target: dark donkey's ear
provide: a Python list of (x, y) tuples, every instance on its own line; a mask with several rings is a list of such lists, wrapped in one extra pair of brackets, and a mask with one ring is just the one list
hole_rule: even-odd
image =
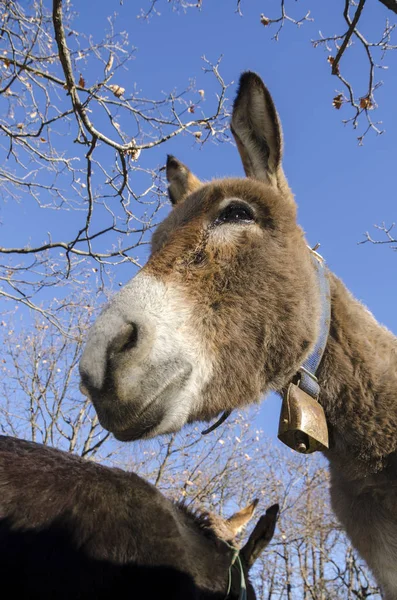
[(181, 162), (174, 157), (168, 154), (166, 166), (166, 174), (169, 185), (168, 190), (170, 200), (173, 205), (179, 204), (185, 199), (187, 195), (198, 189), (202, 185), (199, 179)]
[(248, 569), (250, 569), (263, 550), (268, 546), (273, 537), (277, 520), (280, 505), (276, 504), (267, 509), (266, 514), (262, 516), (250, 536), (245, 546), (241, 549), (240, 554), (244, 559)]
[(287, 184), (281, 165), (283, 144), (282, 137), (282, 131), (278, 115), (271, 96), (259, 76), (252, 72), (245, 72), (241, 76), (232, 114), (231, 129), (236, 141), (247, 177), (263, 180), (284, 190)]

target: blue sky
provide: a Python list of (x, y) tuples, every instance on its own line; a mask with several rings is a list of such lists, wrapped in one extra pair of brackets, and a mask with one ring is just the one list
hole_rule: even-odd
[[(144, 2), (100, 0), (95, 3), (76, 3), (75, 27), (99, 39), (107, 25), (107, 16), (114, 11), (118, 13), (117, 28), (128, 30), (131, 42), (137, 48), (136, 59), (116, 82), (126, 87), (136, 83), (146, 96), (159, 97), (171, 88), (184, 89), (192, 78), (196, 78), (197, 88), (205, 90), (206, 103), (214, 102), (216, 90), (213, 79), (202, 71), (204, 55), (214, 63), (223, 54), (221, 72), (226, 82), (236, 81), (243, 70), (255, 70), (264, 80), (272, 94), (281, 118), (285, 141), (284, 168), (299, 207), (299, 219), (311, 244), (321, 242), (321, 252), (332, 270), (341, 278), (357, 298), (364, 302), (381, 323), (397, 333), (396, 297), (397, 293), (397, 253), (386, 246), (357, 245), (366, 230), (373, 232), (373, 224), (385, 221), (388, 225), (397, 219), (396, 202), (396, 140), (397, 54), (388, 53), (385, 62), (390, 68), (377, 74), (385, 83), (377, 92), (378, 116), (386, 130), (383, 136), (368, 135), (362, 148), (357, 143), (358, 132), (340, 122), (351, 113), (344, 106), (339, 112), (332, 107), (332, 99), (341, 86), (336, 78), (331, 76), (326, 51), (312, 48), (310, 40), (317, 38), (319, 28), (326, 35), (344, 31), (341, 3), (311, 0), (288, 3), (294, 16), (300, 17), (311, 7), (314, 22), (306, 23), (300, 28), (287, 23), (277, 43), (271, 39), (275, 31), (261, 25), (259, 17), (264, 10), (269, 17), (278, 15), (279, 1), (242, 0), (243, 17), (236, 15), (233, 1), (219, 2), (203, 0), (203, 10), (174, 11), (168, 2), (159, 0), (158, 5), (161, 16), (155, 16), (148, 22), (136, 18), (139, 6), (145, 6)], [(176, 139), (140, 156), (143, 165), (155, 166), (164, 164), (167, 153), (174, 154), (186, 163), (202, 179), (232, 175), (244, 176), (236, 148), (231, 144), (206, 144), (202, 147), (189, 136)], [(365, 55), (355, 46), (341, 61), (341, 70), (352, 78), (356, 88), (364, 95), (367, 81)], [(370, 37), (379, 38), (388, 12), (378, 1), (366, 4), (362, 30)], [(18, 230), (18, 239), (28, 239), (42, 218), (49, 219), (46, 231), (56, 226), (53, 215), (30, 213), (26, 207), (18, 206), (18, 214), (26, 217)], [(262, 406), (259, 420), (265, 431), (275, 437), (278, 419), (279, 399), (272, 399)], [(3, 239), (14, 245), (17, 232), (2, 230)], [(129, 274), (125, 268), (118, 279), (125, 282)], [(228, 94), (231, 101), (235, 93), (235, 82)]]

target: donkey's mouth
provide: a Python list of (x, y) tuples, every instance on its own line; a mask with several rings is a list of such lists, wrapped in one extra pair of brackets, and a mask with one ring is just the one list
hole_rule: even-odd
[(112, 432), (114, 436), (118, 441), (125, 442), (130, 442), (147, 437), (151, 437), (150, 432), (155, 430), (157, 423), (147, 427), (144, 431), (140, 428), (133, 428), (123, 431)]
[(136, 414), (126, 422), (126, 428), (118, 429), (109, 428), (117, 440), (125, 442), (146, 438), (150, 438), (160, 434), (167, 433), (175, 430), (176, 420), (179, 424), (180, 411), (181, 405), (174, 401), (180, 397), (191, 374), (191, 368), (182, 370), (169, 381), (161, 386), (160, 390), (149, 400), (145, 402), (144, 407)]
[(117, 431), (113, 432), (114, 437), (119, 441), (124, 442), (131, 442), (140, 439), (148, 438), (152, 437), (151, 433), (155, 431), (159, 422), (156, 422), (146, 426), (136, 425), (138, 426), (121, 431)]

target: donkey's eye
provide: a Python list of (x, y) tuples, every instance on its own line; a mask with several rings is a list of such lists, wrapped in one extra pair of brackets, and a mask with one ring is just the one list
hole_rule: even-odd
[(216, 224), (229, 223), (250, 222), (254, 221), (254, 214), (252, 210), (248, 205), (240, 203), (232, 203), (225, 207), (215, 221)]

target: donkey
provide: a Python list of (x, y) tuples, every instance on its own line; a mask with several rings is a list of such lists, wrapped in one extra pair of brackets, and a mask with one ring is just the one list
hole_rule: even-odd
[[(177, 431), (186, 423), (214, 418), (220, 413), (255, 402), (271, 390), (285, 394), (291, 383), (309, 377), (324, 412), (329, 433), (329, 447), (321, 446), (330, 465), (332, 506), (357, 550), (364, 557), (382, 587), (387, 600), (397, 599), (397, 340), (347, 290), (341, 281), (324, 267), (322, 283), (319, 274), (319, 262), (307, 246), (302, 230), (296, 222), (296, 205), (282, 169), (282, 134), (279, 118), (270, 94), (256, 73), (243, 73), (233, 108), (231, 127), (248, 179), (225, 179), (203, 184), (176, 158), (168, 157), (167, 172), (172, 211), (152, 236), (152, 255), (143, 269), (113, 298), (92, 327), (80, 365), (82, 389), (92, 399), (102, 425), (123, 441)], [(317, 353), (315, 373), (301, 367)], [(330, 324), (324, 317), (329, 302)], [(330, 298), (320, 290), (326, 284)]]
[(257, 500), (226, 520), (210, 513), (196, 514), (168, 500), (153, 486), (135, 474), (89, 462), (76, 456), (38, 444), (0, 435), (0, 556), (2, 589), (12, 589), (14, 597), (32, 600), (74, 599), (95, 600), (121, 597), (176, 600), (235, 600), (240, 599), (255, 600), (256, 595), (248, 579), (248, 570), (273, 537), (279, 506), (274, 505), (261, 517), (244, 547), (238, 552), (235, 542), (236, 535), (249, 521), (253, 515)]

